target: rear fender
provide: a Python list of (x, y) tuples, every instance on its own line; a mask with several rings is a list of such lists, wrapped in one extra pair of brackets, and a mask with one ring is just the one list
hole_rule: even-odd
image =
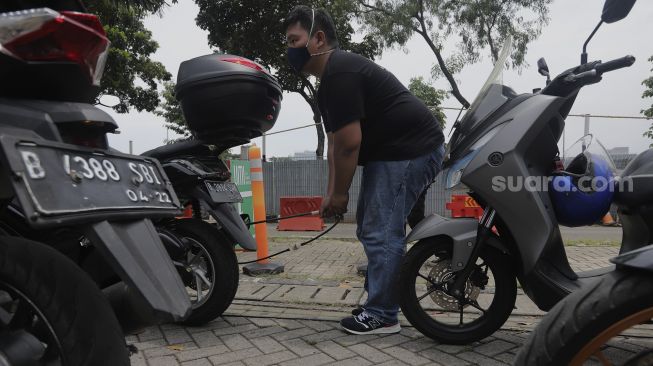
[(257, 246), (256, 242), (242, 218), (233, 205), (229, 203), (214, 203), (209, 194), (205, 192), (203, 187), (196, 187), (193, 192), (193, 195), (203, 201), (209, 208), (209, 213), (219, 224), (227, 236), (242, 247), (247, 250), (253, 251), (257, 250)]
[(124, 282), (138, 291), (149, 304), (158, 318), (170, 321), (179, 321), (184, 319), (191, 313), (191, 304), (185, 288), (165, 249), (153, 224), (147, 218), (138, 221), (116, 222), (104, 221), (90, 225), (85, 228), (86, 237), (90, 240)]

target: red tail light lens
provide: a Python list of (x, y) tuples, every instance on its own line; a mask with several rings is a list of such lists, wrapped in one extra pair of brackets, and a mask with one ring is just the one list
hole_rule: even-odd
[(0, 52), (24, 61), (58, 62), (65, 61), (74, 62), (87, 71), (90, 81), (95, 85), (99, 85), (107, 58), (110, 43), (99, 20), (95, 15), (65, 11), (59, 12), (46, 8), (23, 11), (4, 13), (0, 14)]
[(228, 58), (222, 59), (222, 61), (234, 63), (260, 71), (265, 73), (269, 73), (268, 70), (261, 65), (253, 61), (249, 60), (245, 58), (237, 57), (233, 58)]

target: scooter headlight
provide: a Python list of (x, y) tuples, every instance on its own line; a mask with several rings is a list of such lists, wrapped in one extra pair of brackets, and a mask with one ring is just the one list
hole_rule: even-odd
[(454, 163), (449, 169), (447, 173), (446, 182), (446, 189), (451, 189), (460, 184), (461, 180), (464, 170), (471, 161), (477, 154), (479, 150), (469, 152), (466, 156), (459, 160)]
[(502, 124), (498, 125), (484, 135), (469, 148), (469, 152), (465, 156), (454, 163), (448, 170), (446, 180), (446, 189), (451, 189), (461, 183), (461, 179), (465, 169), (476, 155), (480, 152), (481, 148), (485, 146), (505, 125), (503, 122)]

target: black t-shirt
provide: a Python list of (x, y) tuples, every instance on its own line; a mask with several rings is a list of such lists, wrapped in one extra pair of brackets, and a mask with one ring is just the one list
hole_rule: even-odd
[(392, 161), (412, 159), (436, 150), (445, 140), (438, 121), (424, 103), (407, 90), (393, 74), (371, 61), (359, 55), (338, 50), (331, 55), (321, 79), (318, 95), (319, 106), (327, 132), (335, 132), (350, 123), (360, 119), (362, 134), (362, 139), (358, 164), (363, 165), (369, 161)]

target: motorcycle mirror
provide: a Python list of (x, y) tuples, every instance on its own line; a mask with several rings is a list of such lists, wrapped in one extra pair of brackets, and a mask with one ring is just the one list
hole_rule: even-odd
[(99, 104), (106, 107), (112, 108), (120, 104), (120, 98), (116, 96), (112, 95), (106, 95), (106, 94), (101, 96), (96, 100), (96, 104)]
[(634, 5), (636, 0), (606, 0), (604, 4), (603, 11), (601, 16), (601, 20), (605, 23), (611, 23), (616, 22), (625, 18), (629, 13)]
[(543, 76), (547, 76), (548, 78), (549, 74), (550, 76), (548, 66), (544, 58), (540, 58), (537, 62), (538, 68), (538, 73), (539, 73)]

